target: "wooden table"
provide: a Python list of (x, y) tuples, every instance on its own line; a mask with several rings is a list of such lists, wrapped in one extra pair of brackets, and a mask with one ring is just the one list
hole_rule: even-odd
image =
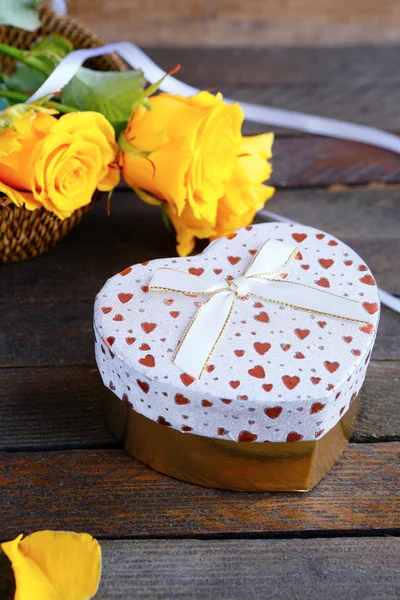
[[(158, 211), (139, 202), (132, 193), (120, 188), (113, 197), (111, 218), (106, 217), (104, 205), (99, 205), (67, 239), (45, 256), (26, 263), (2, 266), (0, 273), (1, 333), (0, 358), (0, 540), (46, 528), (89, 532), (101, 541), (104, 560), (99, 600), (146, 598), (337, 598), (400, 598), (400, 514), (399, 487), (400, 443), (400, 316), (384, 307), (379, 333), (363, 393), (360, 417), (351, 443), (340, 461), (312, 493), (304, 494), (235, 493), (205, 489), (169, 479), (134, 460), (117, 445), (105, 424), (100, 401), (102, 387), (93, 356), (92, 313), (94, 297), (107, 278), (129, 264), (174, 254), (174, 240), (165, 229)], [(149, 50), (164, 68), (183, 63), (182, 78), (197, 86), (210, 87), (220, 82), (220, 90), (236, 98), (348, 119), (400, 132), (400, 76), (398, 66), (399, 47), (324, 50), (289, 49)], [(381, 286), (400, 296), (400, 157), (388, 152), (346, 142), (285, 132), (279, 132), (274, 148), (274, 182), (278, 191), (267, 208), (339, 236), (366, 259)], [(0, 558), (0, 597), (9, 598), (12, 580), (6, 559)], [(247, 132), (262, 131), (260, 127), (248, 125)]]

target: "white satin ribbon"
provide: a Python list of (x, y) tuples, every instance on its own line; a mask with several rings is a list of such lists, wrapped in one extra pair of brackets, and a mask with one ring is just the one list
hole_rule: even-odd
[(64, 0), (52, 0), (51, 4), (53, 12), (54, 12), (63, 16), (67, 15), (68, 11), (66, 1)]
[(163, 292), (170, 291), (190, 295), (206, 294), (211, 296), (199, 309), (186, 330), (172, 361), (185, 372), (196, 378), (200, 376), (229, 320), (236, 299), (251, 296), (267, 301), (306, 311), (363, 323), (367, 322), (361, 304), (346, 297), (340, 296), (303, 284), (285, 279), (279, 279), (280, 274), (297, 254), (298, 248), (294, 245), (268, 239), (260, 248), (242, 277), (231, 280), (223, 279), (218, 283), (186, 272), (168, 268), (161, 268), (156, 271), (149, 284), (149, 292)]

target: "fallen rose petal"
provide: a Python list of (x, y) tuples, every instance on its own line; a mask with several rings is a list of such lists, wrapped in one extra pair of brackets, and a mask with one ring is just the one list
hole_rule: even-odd
[(39, 531), (30, 535), (23, 539), (23, 535), (19, 535), (15, 540), (0, 544), (2, 549), (11, 562), (15, 577), (16, 585), (15, 600), (88, 600), (96, 595), (101, 575), (101, 549), (97, 541), (88, 534), (84, 533), (78, 534), (70, 532)]

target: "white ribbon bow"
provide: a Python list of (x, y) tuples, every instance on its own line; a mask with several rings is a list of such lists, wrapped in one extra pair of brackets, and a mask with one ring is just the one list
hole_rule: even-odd
[(253, 296), (265, 301), (324, 315), (359, 322), (366, 322), (361, 304), (346, 297), (336, 295), (326, 291), (293, 281), (277, 278), (298, 252), (298, 248), (294, 245), (268, 239), (260, 248), (252, 261), (245, 271), (243, 276), (230, 280), (226, 279), (217, 283), (189, 273), (169, 268), (161, 268), (156, 271), (149, 284), (149, 291), (156, 292), (172, 291), (190, 295), (206, 294), (211, 296), (199, 309), (184, 334), (172, 361), (185, 372), (196, 378), (200, 377), (229, 320), (236, 299), (249, 296)]

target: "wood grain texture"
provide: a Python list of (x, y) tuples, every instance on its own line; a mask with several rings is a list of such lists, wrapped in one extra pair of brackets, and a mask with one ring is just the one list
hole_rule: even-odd
[[(398, 47), (338, 48), (274, 48), (270, 46), (266, 48), (158, 48), (151, 47), (146, 49), (155, 61), (168, 71), (179, 62), (182, 66), (178, 78), (200, 88), (216, 88), (231, 98), (363, 123), (367, 125), (399, 131), (400, 123), (397, 102), (399, 91), (399, 76), (396, 70)], [(245, 133), (257, 133), (265, 131), (265, 126), (245, 124)]]
[[(164, 228), (158, 209), (144, 204), (129, 190), (114, 193), (111, 217), (107, 217), (104, 204), (99, 204), (75, 230), (53, 250), (46, 255), (25, 263), (4, 265), (0, 282), (0, 303), (19, 304), (34, 304), (39, 301), (50, 308), (53, 303), (67, 299), (91, 301), (107, 279), (126, 265), (141, 261), (175, 254), (174, 236)], [(379, 188), (335, 190), (278, 190), (266, 208), (312, 226), (323, 229), (337, 236), (350, 245), (369, 263), (381, 286), (389, 288), (393, 293), (400, 293), (400, 284), (396, 273), (392, 266), (392, 257), (400, 251), (399, 229), (400, 221), (399, 189), (383, 187)]]
[[(51, 367), (0, 369), (0, 451), (45, 450), (84, 448), (103, 448), (118, 447), (105, 422), (102, 405), (103, 384), (94, 363), (92, 366), (55, 368)], [(360, 411), (352, 441), (357, 442), (400, 440), (400, 415), (398, 409), (398, 400), (400, 380), (400, 361), (372, 361), (369, 367), (361, 398)]]
[[(200, 600), (215, 598), (222, 600), (249, 599), (280, 599), (297, 598), (301, 589), (301, 596), (313, 600), (319, 600), (323, 595), (332, 599), (340, 598), (388, 600), (400, 597), (399, 539), (395, 537), (368, 537), (364, 538), (346, 538), (239, 540), (104, 540), (100, 543), (102, 551), (102, 577), (96, 600), (124, 600), (133, 598), (154, 599), (183, 599)], [(14, 597), (15, 583), (10, 563), (0, 550), (0, 595), (3, 600), (10, 600)]]
[(394, 153), (362, 144), (315, 136), (293, 137), (277, 136), (274, 143), (273, 171), (270, 183), (277, 188), (304, 187), (308, 188), (319, 187), (362, 185), (381, 184), (400, 184), (400, 157)]
[(0, 539), (9, 539), (21, 532), (28, 532), (46, 528), (60, 530), (89, 531), (96, 537), (165, 537), (231, 535), (259, 535), (301, 532), (339, 532), (374, 531), (399, 532), (400, 504), (400, 442), (380, 444), (362, 444), (350, 445), (336, 465), (316, 489), (307, 494), (238, 493), (212, 490), (182, 483), (157, 473), (132, 458), (123, 450), (76, 450), (57, 452), (0, 453)]
[[(141, 261), (175, 254), (174, 237), (164, 228), (158, 210), (141, 202), (129, 191), (121, 191), (115, 194), (111, 217), (106, 217), (104, 205), (98, 205), (75, 231), (48, 254), (33, 261), (3, 267), (0, 282), (0, 308), (7, 317), (3, 322), (0, 334), (0, 365), (4, 367), (23, 366), (78, 365), (93, 366), (92, 312), (94, 297), (108, 278), (126, 266)], [(294, 219), (331, 232), (353, 247), (369, 264), (379, 284), (393, 293), (400, 294), (400, 282), (392, 261), (394, 256), (400, 255), (400, 207), (397, 189), (351, 189), (343, 191), (315, 190), (301, 190), (279, 191), (267, 205), (269, 209)], [(374, 359), (400, 359), (398, 339), (400, 334), (400, 316), (384, 308), (374, 352)]]
[(222, 600), (290, 599), (303, 598), (318, 600), (322, 597), (330, 598), (394, 600), (400, 596), (400, 540), (394, 537), (384, 538), (366, 538), (267, 540), (234, 540), (230, 541), (170, 540), (101, 541), (103, 557), (103, 573), (97, 600), (126, 600), (126, 598), (193, 599), (201, 600), (215, 598)]
[(103, 384), (93, 359), (93, 365), (89, 367), (81, 367), (0, 369), (0, 450), (19, 450), (83, 448), (92, 447), (101, 448), (118, 447), (106, 424), (101, 401)]
[[(395, 131), (400, 131), (400, 117), (395, 105), (400, 91), (400, 83), (394, 82), (383, 82), (379, 85), (369, 80), (355, 79), (352, 83), (339, 85), (336, 81), (331, 81), (319, 83), (300, 83), (295, 86), (291, 84), (270, 84), (267, 80), (263, 83), (238, 86), (234, 84), (219, 84), (217, 90), (222, 92), (225, 97), (232, 98), (239, 102), (243, 101), (252, 103), (328, 117)], [(210, 86), (217, 85), (213, 80)], [(264, 132), (267, 127), (263, 126)]]
[(215, 46), (238, 45), (327, 45), (384, 44), (400, 41), (399, 27), (400, 21), (399, 7), (396, 0), (387, 0), (379, 5), (373, 0), (367, 0), (361, 4), (356, 0), (337, 0), (334, 4), (328, 0), (288, 0), (284, 2), (273, 0), (266, 3), (261, 0), (204, 0), (200, 3), (195, 0), (152, 0), (144, 4), (137, 0), (102, 0), (94, 4), (86, 0), (68, 0), (70, 14), (84, 20), (85, 24), (95, 28), (106, 41), (131, 39), (140, 44), (151, 44), (182, 45), (211, 45)]
[[(231, 48), (227, 49), (203, 48), (146, 48), (149, 53), (164, 69), (169, 70), (179, 62), (182, 66), (178, 78), (200, 88), (216, 88), (226, 96), (234, 99), (357, 122), (367, 125), (400, 131), (400, 119), (397, 106), (400, 82), (397, 72), (397, 46), (386, 48), (340, 48), (305, 49), (299, 48)], [(245, 130), (248, 134), (264, 131), (265, 126), (247, 124)]]
[[(356, 81), (367, 83), (386, 84), (400, 81), (400, 73), (395, 69), (398, 59), (398, 46), (370, 46), (335, 48), (330, 47), (314, 48), (291, 47), (287, 48), (271, 46), (267, 43), (260, 47), (249, 45), (245, 47), (238, 47), (234, 44), (228, 48), (221, 48), (200, 46), (190, 47), (155, 47), (149, 39), (143, 49), (164, 69), (168, 70), (178, 63), (182, 64), (179, 76), (190, 84), (207, 88), (211, 85), (233, 85), (240, 87), (245, 85), (282, 84), (291, 85), (294, 93), (298, 84), (335, 83), (338, 89), (344, 85), (351, 86)], [(360, 113), (364, 107), (359, 107)]]
[(400, 414), (398, 409), (399, 401), (400, 375), (400, 361), (371, 361), (369, 366), (364, 384), (362, 389), (359, 413), (352, 441), (362, 442), (369, 441), (400, 440)]

